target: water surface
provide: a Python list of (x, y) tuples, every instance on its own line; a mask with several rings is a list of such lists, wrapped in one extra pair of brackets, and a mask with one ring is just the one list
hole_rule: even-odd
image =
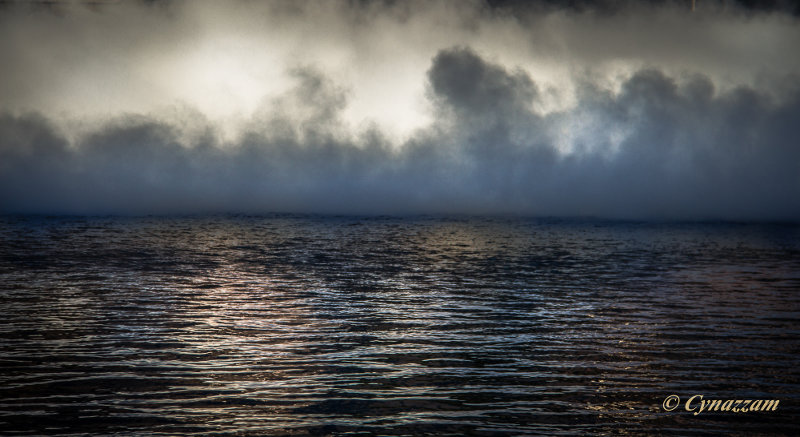
[[(259, 217), (233, 216), (153, 218), (0, 217), (0, 431), (6, 434), (216, 434), (259, 435), (316, 434), (562, 435), (743, 433), (796, 434), (800, 393), (800, 230), (797, 226), (715, 223), (676, 224), (562, 220), (276, 216)], [(778, 411), (742, 414), (663, 411), (661, 402), (670, 394), (728, 399), (780, 399)]]

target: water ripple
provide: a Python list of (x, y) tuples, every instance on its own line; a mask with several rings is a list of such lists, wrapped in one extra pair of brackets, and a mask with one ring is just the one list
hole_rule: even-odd
[[(0, 219), (0, 369), (0, 432), (7, 434), (230, 434), (241, 435), (370, 434), (514, 435), (754, 433), (794, 434), (798, 418), (800, 327), (800, 230), (797, 226), (726, 224), (659, 224), (552, 220), (279, 216), (227, 217), (131, 218), (7, 217)], [(745, 415), (666, 413), (660, 404), (668, 394), (781, 399), (780, 411)]]

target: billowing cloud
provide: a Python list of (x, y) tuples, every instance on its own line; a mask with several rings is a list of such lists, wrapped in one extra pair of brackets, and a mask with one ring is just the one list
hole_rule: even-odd
[(368, 214), (465, 213), (622, 217), (627, 218), (800, 220), (800, 64), (787, 39), (798, 36), (797, 18), (780, 10), (756, 12), (718, 2), (693, 14), (677, 3), (596, 8), (559, 9), (548, 5), (496, 7), (481, 3), (237, 3), (223, 9), (215, 3), (170, 3), (70, 7), (64, 10), (7, 8), (0, 11), (0, 56), (13, 64), (0, 86), (0, 208), (3, 212), (96, 213), (306, 212)]

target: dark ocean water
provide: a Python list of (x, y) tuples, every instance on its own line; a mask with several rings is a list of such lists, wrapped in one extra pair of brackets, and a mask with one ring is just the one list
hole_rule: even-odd
[[(554, 220), (280, 216), (258, 217), (226, 216), (183, 218), (84, 218), (0, 217), (0, 431), (6, 435), (47, 434), (426, 435), (618, 435), (755, 433), (797, 435), (800, 423), (800, 226), (729, 224), (671, 224)], [(713, 399), (779, 399), (778, 410), (742, 413), (665, 411), (661, 403), (672, 393), (684, 400), (697, 393)]]

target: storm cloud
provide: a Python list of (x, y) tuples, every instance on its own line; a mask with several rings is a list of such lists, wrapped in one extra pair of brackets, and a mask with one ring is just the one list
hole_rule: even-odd
[(11, 66), (0, 84), (0, 210), (7, 213), (146, 214), (226, 212), (304, 212), (350, 214), (500, 214), (658, 219), (800, 220), (800, 61), (791, 48), (800, 35), (796, 17), (782, 9), (752, 11), (730, 3), (708, 3), (693, 14), (681, 3), (621, 4), (614, 8), (559, 9), (546, 2), (508, 7), (479, 3), (237, 3), (225, 8), (205, 3), (169, 3), (51, 7), (6, 7), (0, 10), (0, 56)]

